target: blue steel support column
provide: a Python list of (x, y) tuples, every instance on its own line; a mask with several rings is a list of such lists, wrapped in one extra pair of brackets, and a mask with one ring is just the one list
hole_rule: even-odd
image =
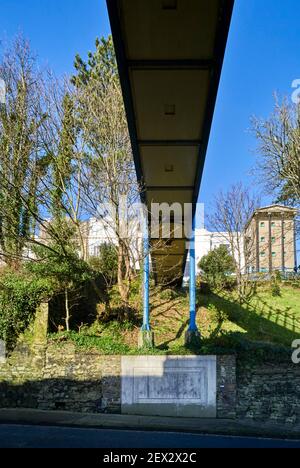
[(189, 265), (190, 273), (189, 292), (190, 298), (190, 323), (188, 332), (197, 333), (198, 331), (196, 323), (196, 266), (195, 243), (195, 217), (193, 217), (192, 228), (192, 235), (190, 243), (190, 261)]
[(142, 332), (150, 332), (151, 330), (150, 326), (149, 311), (149, 297), (150, 275), (150, 265), (149, 242), (149, 234), (148, 221), (148, 217), (147, 213), (144, 214), (143, 229), (143, 254), (144, 258), (143, 279), (143, 321)]

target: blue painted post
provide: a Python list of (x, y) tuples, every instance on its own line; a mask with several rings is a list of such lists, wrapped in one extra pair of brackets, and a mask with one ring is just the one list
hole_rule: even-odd
[(190, 269), (190, 281), (189, 285), (190, 299), (190, 322), (188, 331), (193, 333), (197, 333), (198, 331), (196, 323), (196, 266), (195, 243), (195, 217), (193, 217), (192, 230), (192, 235), (190, 243), (190, 261), (189, 265)]
[(144, 260), (143, 279), (143, 321), (142, 332), (150, 332), (151, 330), (150, 326), (149, 313), (149, 297), (150, 275), (150, 265), (149, 242), (148, 216), (146, 212), (144, 215), (143, 242), (143, 252)]

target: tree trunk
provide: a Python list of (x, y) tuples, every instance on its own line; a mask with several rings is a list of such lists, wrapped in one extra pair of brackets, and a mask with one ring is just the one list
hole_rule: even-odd
[(124, 255), (124, 246), (121, 240), (120, 242), (119, 242), (118, 253), (118, 287), (122, 302), (127, 306), (128, 306), (129, 298), (129, 281), (126, 281), (125, 276), (126, 278), (126, 271), (124, 276), (124, 269), (126, 270)]
[(65, 319), (66, 329), (68, 333), (70, 330), (70, 316), (69, 299), (68, 291), (69, 290), (65, 289), (65, 310), (66, 314)]

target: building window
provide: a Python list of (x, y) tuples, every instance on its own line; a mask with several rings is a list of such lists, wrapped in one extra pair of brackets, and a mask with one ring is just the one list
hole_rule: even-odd
[(274, 237), (272, 237), (272, 244), (275, 244), (276, 240), (276, 238)]
[(94, 249), (94, 257), (99, 257), (101, 252), (101, 246), (95, 246)]
[(276, 223), (274, 222), (272, 222), (271, 225), (272, 227), (276, 227)]
[(267, 273), (268, 269), (267, 271), (267, 268), (261, 268), (260, 271), (262, 273)]
[(261, 237), (260, 241), (262, 242), (260, 243), (264, 243), (265, 241), (265, 237)]
[(261, 252), (260, 255), (261, 257), (265, 257), (266, 256), (265, 252)]
[(276, 252), (272, 252), (272, 257), (276, 257), (277, 255), (277, 253)]
[(260, 227), (263, 227), (261, 228), (265, 227), (265, 222), (261, 222), (260, 225)]

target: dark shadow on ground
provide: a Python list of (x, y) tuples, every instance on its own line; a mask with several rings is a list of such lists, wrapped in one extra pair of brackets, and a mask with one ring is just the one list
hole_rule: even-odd
[(292, 341), (300, 337), (300, 326), (299, 319), (291, 311), (291, 307), (281, 308), (275, 308), (267, 304), (258, 294), (256, 303), (246, 302), (241, 305), (231, 299), (229, 295), (225, 296), (211, 293), (207, 296), (201, 298), (200, 303), (206, 307), (214, 306), (219, 316), (218, 323), (216, 329), (212, 332), (211, 339), (215, 338), (221, 333), (224, 322), (228, 320), (236, 324), (245, 331), (245, 338), (255, 341), (261, 341), (277, 343), (282, 345), (291, 346)]

